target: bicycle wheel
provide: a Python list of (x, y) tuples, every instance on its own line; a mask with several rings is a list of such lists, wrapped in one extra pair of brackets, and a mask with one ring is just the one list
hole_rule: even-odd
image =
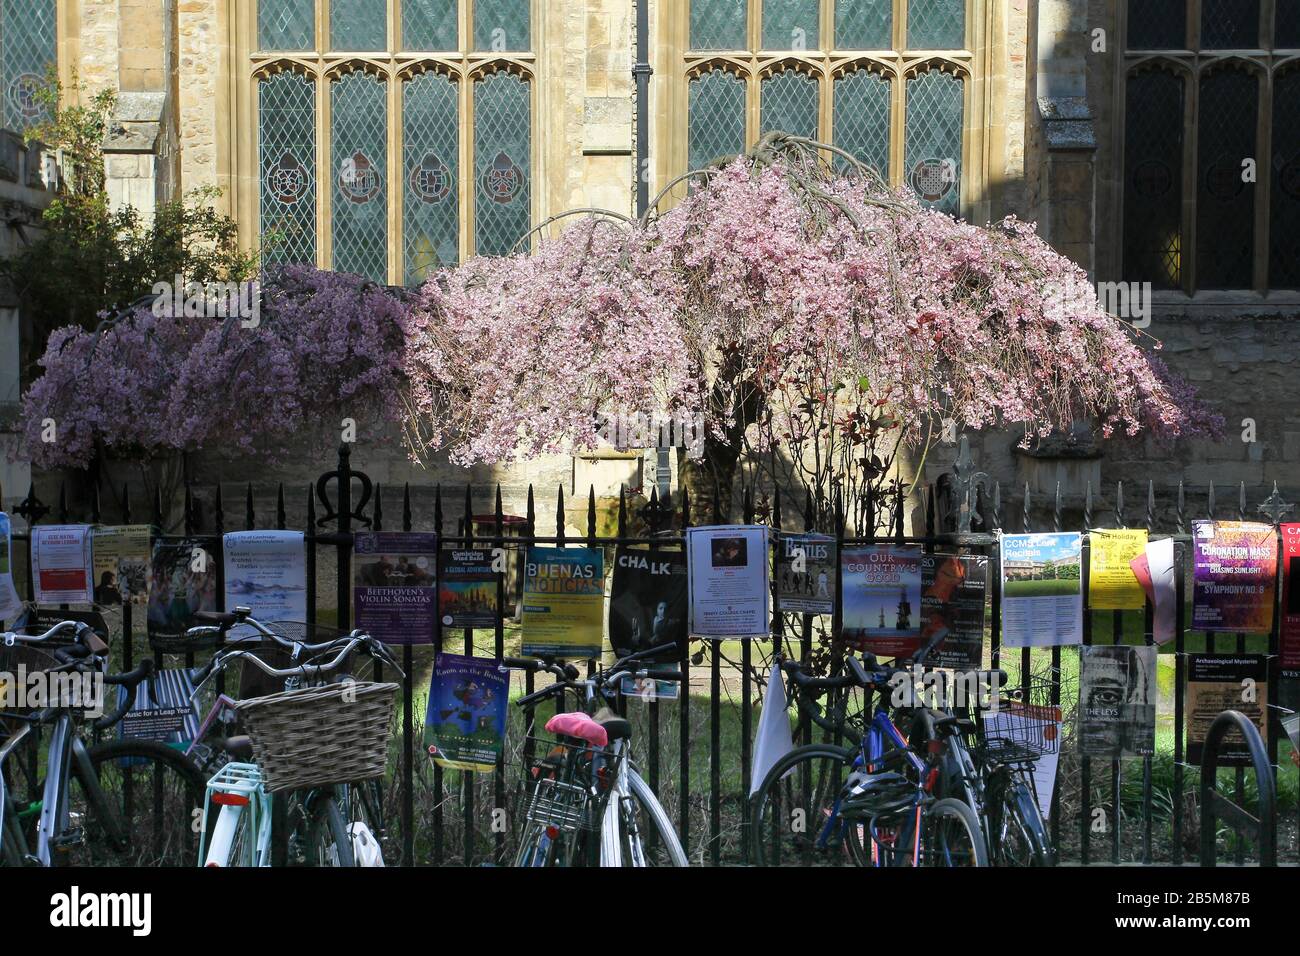
[(853, 749), (817, 744), (798, 748), (785, 755), (773, 766), (751, 800), (750, 821), (751, 863), (762, 866), (800, 865), (857, 866), (870, 865), (869, 839), (864, 821), (847, 821), (838, 814), (840, 797), (855, 757)]
[(1056, 863), (1051, 841), (1032, 791), (1021, 776), (1017, 774), (1000, 787), (994, 806), (990, 808), (993, 844), (989, 848), (991, 861), (994, 866), (1052, 866)]
[(291, 825), (290, 852), (290, 864), (312, 867), (354, 867), (356, 863), (348, 828), (348, 821), (334, 793), (319, 790), (308, 792), (292, 802), (287, 815)]
[(618, 826), (617, 840), (621, 865), (625, 867), (684, 867), (690, 864), (670, 819), (655, 795), (639, 774), (629, 769), (628, 778), (631, 793), (620, 802), (619, 812), (613, 816)]
[(988, 865), (988, 858), (978, 818), (973, 810), (964, 802), (950, 797), (935, 802), (926, 812), (925, 829), (921, 852), (921, 865), (937, 867), (982, 867)]
[[(89, 798), (88, 783), (74, 760), (69, 797), (70, 821), (82, 827), (84, 841), (60, 856), (67, 865), (174, 866), (196, 866), (205, 787), (201, 772), (180, 750), (162, 743), (139, 738), (105, 741), (88, 749), (87, 754), (105, 807)], [(105, 821), (105, 812), (118, 818), (126, 845), (114, 845)]]

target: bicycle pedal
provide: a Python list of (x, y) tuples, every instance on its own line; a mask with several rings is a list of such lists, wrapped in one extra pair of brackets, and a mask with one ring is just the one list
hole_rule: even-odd
[(66, 851), (85, 845), (85, 830), (79, 826), (67, 830), (51, 839), (50, 844), (53, 849), (60, 851)]

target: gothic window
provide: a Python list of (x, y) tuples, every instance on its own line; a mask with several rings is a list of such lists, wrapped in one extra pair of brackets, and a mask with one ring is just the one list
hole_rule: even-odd
[(56, 62), (56, 0), (4, 0), (0, 7), (0, 126), (20, 133), (46, 119), (46, 112), (37, 95), (47, 81), (47, 70)]

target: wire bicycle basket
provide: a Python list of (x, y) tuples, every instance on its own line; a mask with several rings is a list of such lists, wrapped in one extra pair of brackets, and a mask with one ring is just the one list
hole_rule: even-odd
[(46, 707), (67, 707), (74, 710), (90, 710), (97, 702), (93, 700), (83, 700), (89, 687), (84, 674), (66, 670), (56, 678), (52, 676), (40, 679), (41, 692), (39, 696), (33, 696), (31, 675), (46, 673), (66, 665), (47, 650), (27, 643), (0, 644), (0, 715), (28, 716)]
[(1059, 703), (1064, 693), (1063, 686), (1045, 677), (1032, 676), (999, 689), (988, 705), (979, 709), (980, 746), (988, 759), (1003, 763), (1021, 763), (1035, 761), (1046, 755), (1059, 752), (1064, 713)]
[(529, 823), (552, 827), (561, 832), (591, 831), (596, 828), (598, 815), (595, 811), (598, 804), (600, 768), (593, 774), (593, 765), (598, 763), (602, 752), (589, 746), (537, 737), (527, 737), (524, 764), (528, 794), (526, 818)]

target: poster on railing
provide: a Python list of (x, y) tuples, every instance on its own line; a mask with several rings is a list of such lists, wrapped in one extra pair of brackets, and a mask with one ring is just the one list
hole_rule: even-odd
[(441, 551), (439, 567), (438, 612), (445, 629), (478, 628), (494, 628), (501, 614), (498, 598), (497, 575), (493, 568), (493, 551), (487, 548), (469, 549), (452, 549)]
[(161, 539), (154, 542), (151, 561), (148, 607), (148, 632), (151, 637), (180, 637), (190, 627), (196, 625), (195, 614), (201, 611), (215, 611), (217, 607), (217, 571), (215, 561), (200, 540), (191, 538), (167, 542)]
[(14, 584), (12, 573), (12, 534), (10, 518), (7, 514), (0, 512), (0, 621), (7, 621), (17, 616), (21, 611), (23, 606)]
[(690, 636), (698, 638), (759, 638), (769, 636), (771, 623), (768, 541), (768, 530), (765, 526), (728, 525), (691, 528), (687, 530), (687, 543), (689, 575)]
[(568, 548), (534, 547), (528, 550), (525, 569), (522, 650), (524, 656), (553, 656), (558, 658), (583, 660), (599, 657), (603, 650), (604, 608), (604, 580), (603, 551), (598, 548)]
[(1254, 522), (1197, 520), (1193, 524), (1193, 629), (1214, 632), (1268, 633), (1272, 628), (1277, 564), (1277, 545), (1274, 527), (1270, 524)]
[(781, 534), (777, 549), (777, 598), (779, 610), (786, 613), (833, 614), (835, 608), (837, 547), (835, 538), (817, 534)]
[(91, 603), (93, 594), (91, 543), (91, 525), (66, 525), (38, 526), (32, 529), (31, 542), (32, 568), (37, 604)]
[(1280, 668), (1289, 671), (1300, 670), (1300, 523), (1286, 523), (1281, 526), (1283, 559), (1282, 568), (1283, 592), (1279, 646)]
[(1142, 609), (1145, 605), (1145, 595), (1141, 585), (1132, 568), (1132, 562), (1145, 553), (1148, 537), (1146, 529), (1097, 529), (1089, 532), (1090, 555), (1089, 564), (1089, 605), (1091, 609), (1102, 610)]
[(95, 526), (92, 537), (93, 600), (96, 605), (112, 608), (128, 603), (134, 606), (145, 606), (148, 600), (149, 569), (151, 552), (151, 529), (149, 525), (138, 524), (121, 526)]
[(848, 645), (886, 657), (905, 657), (916, 652), (920, 644), (923, 614), (922, 589), (922, 548), (914, 545), (876, 545), (848, 548), (841, 553), (842, 611), (842, 634)]
[[(227, 532), (223, 539), (224, 571), (224, 608), (229, 611), (238, 606), (249, 607), (253, 618), (264, 624), (275, 622), (307, 622), (307, 604), (305, 538), (303, 533), (284, 530)], [(243, 625), (231, 631), (236, 636), (256, 633), (251, 626)]]
[(922, 586), (922, 630), (920, 644), (925, 646), (939, 630), (944, 634), (941, 642), (931, 653), (925, 662), (931, 666), (963, 671), (981, 668), (983, 663), (985, 612), (988, 556), (981, 554), (923, 554), (921, 558)]
[(608, 629), (610, 644), (617, 658), (671, 643), (677, 650), (662, 655), (661, 660), (679, 660), (685, 651), (688, 607), (688, 585), (685, 552), (677, 550), (619, 547), (615, 559), (609, 605)]
[(1029, 534), (1003, 534), (1000, 539), (1001, 548), (1002, 644), (1009, 647), (1039, 647), (1078, 644), (1082, 642), (1081, 539), (1080, 533), (1033, 533)]
[(469, 657), (440, 652), (435, 658), (427, 705), (424, 743), (431, 758), (443, 768), (487, 773), (494, 769), (502, 753), (509, 695), (509, 673), (501, 671), (499, 659)]
[(1130, 564), (1136, 578), (1153, 608), (1152, 623), (1153, 638), (1157, 644), (1166, 644), (1176, 636), (1177, 585), (1174, 542), (1172, 538), (1164, 538), (1147, 544), (1142, 554), (1133, 558)]
[(1081, 754), (1092, 757), (1111, 758), (1145, 756), (1154, 754), (1157, 693), (1156, 686), (1157, 646), (1093, 645), (1080, 647), (1078, 726)]
[(438, 543), (436, 534), (423, 532), (363, 532), (356, 535), (353, 563), (354, 601), (354, 627), (364, 629), (372, 636), (386, 643), (399, 645), (433, 643), (436, 623), (437, 593), (435, 575)]
[[(137, 687), (133, 703), (118, 726), (121, 738), (147, 739), (184, 747), (199, 734), (197, 706), (193, 700), (195, 689), (192, 670), (182, 668), (166, 668), (160, 670)], [(126, 689), (116, 687), (118, 707), (125, 698)]]
[[(1266, 723), (1268, 692), (1267, 684), (1268, 660), (1264, 655), (1240, 654), (1189, 654), (1187, 658), (1185, 707), (1187, 716), (1187, 761), (1198, 766), (1203, 755), (1204, 744), (1210, 725), (1225, 710), (1238, 710), (1253, 723), (1266, 743), (1268, 739)], [(1226, 737), (1219, 751), (1219, 766), (1248, 766), (1252, 763), (1242, 735), (1232, 732)]]

